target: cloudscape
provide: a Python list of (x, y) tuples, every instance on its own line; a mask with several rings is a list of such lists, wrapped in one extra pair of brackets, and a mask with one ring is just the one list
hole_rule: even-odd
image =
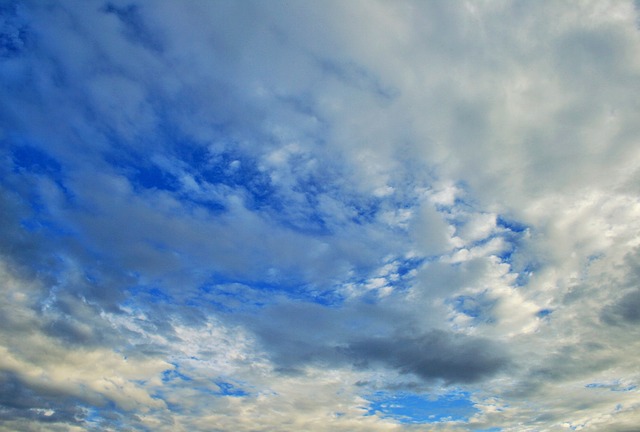
[(4, 0), (0, 10), (0, 431), (325, 431), (329, 432), (386, 431), (638, 431), (640, 412), (640, 3), (621, 0), (542, 1), (212, 0)]

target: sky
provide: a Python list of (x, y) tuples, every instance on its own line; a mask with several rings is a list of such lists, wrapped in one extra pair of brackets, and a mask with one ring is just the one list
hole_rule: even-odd
[(640, 3), (620, 0), (566, 1), (191, 0), (187, 1), (0, 0), (0, 431), (309, 431), (354, 432), (473, 431), (477, 432), (590, 431), (631, 432), (640, 424), (640, 74)]

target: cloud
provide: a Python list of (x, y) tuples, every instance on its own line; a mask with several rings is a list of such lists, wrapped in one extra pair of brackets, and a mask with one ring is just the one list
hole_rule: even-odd
[(640, 224), (637, 90), (640, 75), (637, 9), (633, 2), (532, 3), (376, 2), (215, 3), (63, 1), (52, 4), (14, 0), (0, 7), (0, 281), (0, 430), (209, 430), (214, 424), (220, 430), (417, 430), (425, 427), (374, 411), (375, 393), (410, 392), (419, 400), (436, 400), (444, 394), (464, 394), (471, 414), (458, 420), (439, 416), (433, 430), (554, 430), (559, 428), (625, 430), (637, 424), (638, 409), (637, 387), (638, 255)]
[(357, 360), (363, 364), (380, 362), (397, 369), (402, 373), (411, 373), (425, 380), (443, 380), (448, 383), (459, 383), (472, 382), (489, 377), (504, 368), (508, 365), (508, 359), (494, 344), (487, 340), (466, 336), (447, 334), (441, 331), (433, 331), (415, 338), (400, 338), (389, 340), (374, 338), (357, 341), (349, 345), (349, 351)]
[(620, 320), (632, 324), (636, 324), (640, 319), (640, 291), (636, 289), (636, 290), (630, 292), (615, 303), (612, 308), (608, 309), (605, 313), (605, 319), (610, 320)]

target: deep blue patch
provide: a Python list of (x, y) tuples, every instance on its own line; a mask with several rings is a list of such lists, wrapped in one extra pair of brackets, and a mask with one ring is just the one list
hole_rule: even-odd
[[(126, 177), (135, 189), (150, 189), (165, 190), (171, 192), (178, 192), (180, 186), (177, 178), (171, 173), (164, 170), (140, 154), (129, 153), (121, 148), (119, 152), (117, 148), (104, 156), (105, 161), (115, 168), (122, 175)], [(115, 148), (119, 146), (114, 144)]]
[(425, 258), (411, 258), (403, 260), (398, 267), (397, 272), (401, 277), (405, 276), (411, 271), (417, 269), (425, 262)]
[[(11, 140), (5, 140), (0, 143), (9, 147), (13, 166), (12, 171), (19, 174), (28, 173), (39, 176), (45, 176), (54, 182), (64, 197), (67, 205), (74, 206), (74, 195), (64, 184), (63, 167), (56, 159), (34, 145), (28, 144), (28, 140), (20, 137), (11, 137)], [(37, 187), (32, 185), (23, 195), (25, 203), (29, 206), (31, 212), (20, 219), (20, 226), (28, 232), (46, 231), (49, 235), (60, 236), (68, 236), (74, 233), (60, 222), (51, 217), (46, 201)]]
[[(223, 203), (204, 197), (193, 196), (183, 190), (179, 179), (172, 173), (163, 169), (155, 163), (148, 161), (141, 155), (121, 153), (117, 154), (113, 153), (105, 156), (105, 160), (117, 169), (121, 175), (125, 176), (136, 190), (146, 189), (153, 190), (161, 190), (173, 193), (183, 202), (193, 204), (207, 209), (215, 213), (219, 213), (227, 209)], [(196, 171), (195, 181), (200, 182), (203, 180)]]
[(44, 174), (57, 178), (61, 171), (61, 164), (54, 158), (43, 151), (31, 145), (21, 145), (14, 147), (12, 154), (13, 161), (16, 168), (15, 171), (19, 171), (24, 170), (38, 174)]
[(173, 304), (174, 300), (171, 295), (161, 289), (157, 287), (153, 287), (137, 285), (127, 288), (128, 293), (133, 297), (135, 297), (141, 300), (142, 304), (146, 304), (150, 303), (155, 304)]
[(24, 218), (20, 220), (20, 225), (25, 231), (33, 233), (38, 232), (46, 232), (46, 234), (55, 236), (64, 237), (73, 236), (74, 232), (68, 228), (61, 225), (49, 219), (44, 215), (40, 214), (30, 218)]
[(503, 263), (511, 264), (512, 260), (512, 257), (516, 250), (515, 246), (511, 243), (508, 243), (509, 247), (504, 249), (504, 250), (497, 254), (496, 255), (501, 261)]
[(536, 313), (536, 316), (540, 318), (546, 317), (546, 316), (550, 315), (553, 311), (550, 309), (542, 309)]
[[(212, 153), (208, 148), (183, 138), (172, 136), (177, 132), (173, 131), (166, 139), (170, 144), (168, 151), (179, 163), (188, 168), (188, 172), (199, 185), (223, 185), (239, 192), (245, 199), (245, 203), (248, 208), (253, 210), (268, 207), (280, 211), (285, 207), (271, 183), (271, 179), (269, 175), (258, 168), (256, 160), (248, 156), (233, 152)], [(154, 188), (166, 190), (173, 192), (180, 192), (181, 185), (178, 179), (172, 174), (150, 162), (141, 165), (139, 161), (145, 161), (143, 155), (130, 154), (123, 157), (111, 157), (112, 163), (124, 169), (125, 173), (132, 183), (147, 188)], [(181, 198), (215, 210), (225, 210), (222, 204), (199, 198), (195, 198), (186, 193), (181, 193)]]
[(218, 395), (223, 396), (240, 397), (247, 396), (250, 394), (245, 391), (237, 387), (230, 383), (222, 381), (215, 381), (215, 383), (219, 388)]
[(10, 58), (19, 56), (29, 45), (31, 38), (30, 30), (21, 5), (20, 3), (13, 1), (7, 1), (0, 4), (0, 16), (2, 19), (2, 26), (0, 26), (0, 59), (5, 58)]
[[(512, 264), (513, 260), (513, 255), (517, 252), (518, 247), (529, 227), (526, 225), (513, 220), (507, 219), (499, 214), (496, 220), (496, 225), (500, 228), (506, 230), (499, 235), (501, 236), (509, 246), (497, 255), (500, 260), (505, 263)], [(522, 276), (517, 284), (524, 285), (526, 282)]]
[(529, 227), (522, 223), (507, 218), (499, 214), (496, 220), (496, 226), (506, 229), (515, 233), (522, 233), (526, 231)]
[(174, 364), (175, 368), (166, 370), (162, 372), (162, 382), (165, 383), (179, 379), (180, 380), (186, 382), (192, 381), (193, 379), (183, 374), (179, 371), (179, 366), (176, 364)]
[(251, 209), (256, 209), (264, 207), (277, 205), (276, 192), (272, 186), (270, 176), (258, 169), (256, 161), (245, 156), (228, 152), (216, 154), (211, 154), (200, 148), (193, 149), (193, 153), (189, 154), (188, 148), (183, 148), (181, 152), (186, 162), (193, 164), (200, 178), (210, 184), (221, 184), (235, 188), (241, 188), (245, 190), (248, 198), (247, 206)]
[(377, 392), (370, 399), (371, 403), (368, 408), (368, 416), (378, 413), (384, 418), (392, 419), (405, 424), (431, 423), (447, 421), (466, 421), (479, 410), (475, 408), (473, 403), (469, 398), (469, 393), (463, 392), (454, 392), (431, 399), (426, 395), (402, 392), (398, 393)]
[(153, 164), (145, 166), (137, 166), (134, 173), (129, 179), (145, 188), (165, 190), (175, 192), (178, 190), (179, 184), (178, 180), (175, 176)]

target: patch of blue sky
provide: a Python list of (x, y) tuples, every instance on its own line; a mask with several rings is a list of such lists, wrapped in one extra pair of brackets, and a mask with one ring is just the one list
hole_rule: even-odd
[[(9, 144), (13, 163), (12, 169), (14, 173), (22, 174), (27, 172), (35, 176), (46, 177), (55, 183), (68, 205), (73, 205), (74, 201), (73, 195), (64, 184), (63, 167), (55, 158), (34, 145), (14, 142)], [(27, 183), (27, 188), (23, 196), (31, 211), (23, 216), (20, 221), (21, 227), (30, 232), (42, 232), (54, 236), (70, 236), (75, 234), (69, 227), (52, 217), (46, 204), (46, 200), (34, 183)], [(1, 144), (7, 144), (4, 140)]]
[(186, 375), (181, 372), (178, 364), (172, 363), (175, 367), (171, 369), (168, 369), (162, 372), (162, 382), (165, 383), (180, 380), (178, 381), (189, 382), (193, 379)]
[[(319, 197), (323, 195), (330, 196), (353, 213), (351, 223), (362, 224), (373, 222), (380, 209), (382, 200), (376, 198), (366, 197), (351, 193), (338, 185), (337, 179), (342, 178), (339, 167), (329, 167), (297, 172), (295, 167), (306, 163), (297, 164), (295, 160), (289, 160), (295, 178), (290, 190), (276, 185), (272, 182), (271, 173), (261, 168), (258, 159), (239, 150), (234, 150), (230, 144), (221, 145), (221, 150), (194, 141), (183, 134), (168, 121), (158, 128), (156, 139), (176, 165), (175, 169), (169, 169), (133, 151), (116, 137), (112, 137), (114, 150), (104, 158), (129, 180), (135, 189), (156, 189), (171, 192), (180, 200), (218, 212), (225, 211), (224, 202), (219, 199), (228, 193), (243, 197), (244, 205), (249, 209), (267, 214), (272, 221), (286, 228), (309, 235), (328, 235), (338, 222), (335, 215), (323, 211)], [(188, 175), (204, 193), (198, 193), (185, 189), (180, 177), (181, 173)], [(216, 190), (215, 197), (206, 191)], [(305, 158), (303, 154), (294, 157)]]
[(496, 225), (501, 228), (508, 230), (515, 233), (522, 233), (526, 232), (529, 228), (529, 226), (525, 224), (512, 219), (506, 217), (502, 215), (498, 215), (496, 219)]
[[(367, 225), (375, 222), (377, 216), (382, 208), (383, 200), (379, 198), (355, 194), (335, 183), (335, 179), (340, 177), (340, 173), (334, 173), (336, 177), (326, 176), (308, 176), (297, 181), (292, 194), (284, 190), (273, 196), (282, 200), (278, 207), (272, 206), (277, 212), (272, 214), (274, 219), (282, 225), (299, 232), (312, 235), (330, 235), (346, 224)], [(338, 204), (338, 213), (334, 214), (330, 209), (323, 207), (322, 197), (332, 199)], [(297, 198), (301, 196), (303, 200)]]
[(276, 198), (276, 193), (272, 185), (269, 175), (259, 170), (256, 161), (249, 157), (231, 153), (220, 153), (210, 158), (210, 163), (205, 167), (200, 170), (200, 175), (204, 181), (213, 184), (223, 184), (231, 187), (242, 188), (246, 191), (248, 199), (246, 205), (251, 209), (258, 209), (265, 206), (274, 207), (278, 208), (279, 203)]
[(408, 276), (411, 271), (416, 270), (422, 266), (426, 260), (426, 258), (420, 257), (411, 257), (413, 258), (399, 259), (398, 266), (396, 271), (399, 276), (402, 277)]
[(461, 313), (469, 317), (474, 319), (474, 322), (478, 322), (489, 323), (493, 321), (492, 311), (496, 303), (496, 301), (487, 298), (486, 293), (481, 293), (475, 296), (465, 295), (458, 296), (448, 302), (456, 312)]
[(175, 302), (174, 298), (168, 293), (160, 287), (136, 285), (137, 286), (128, 287), (127, 291), (133, 301), (134, 298), (137, 304), (174, 304)]
[(84, 416), (83, 420), (88, 423), (91, 423), (100, 422), (101, 418), (101, 410), (96, 407), (83, 407), (84, 409)]
[(512, 262), (512, 258), (517, 249), (513, 244), (509, 243), (508, 242), (508, 247), (507, 247), (495, 255), (500, 259), (500, 261), (504, 263), (511, 264)]
[(54, 158), (36, 146), (26, 143), (19, 143), (18, 145), (14, 145), (12, 151), (12, 157), (14, 164), (14, 171), (26, 171), (38, 174), (44, 174), (59, 179), (62, 169), (61, 164)]
[(208, 298), (205, 299), (199, 296), (197, 296), (187, 299), (184, 303), (185, 306), (194, 308), (200, 310), (207, 308), (214, 311), (227, 313), (236, 312), (245, 308), (257, 307), (265, 304), (259, 302), (251, 303), (246, 303), (232, 295), (226, 297), (223, 295), (216, 299)]
[(515, 286), (521, 287), (527, 285), (532, 274), (536, 271), (540, 269), (541, 264), (532, 261), (527, 263), (520, 269), (514, 269), (518, 273), (517, 277), (515, 281)]
[(354, 211), (355, 215), (351, 219), (351, 221), (359, 225), (364, 225), (373, 222), (381, 209), (382, 200), (379, 198), (369, 198), (365, 200), (355, 200), (347, 203)]
[(172, 310), (184, 303), (184, 299), (180, 297), (180, 294), (172, 293), (158, 285), (151, 286), (141, 285), (135, 285), (125, 288), (124, 292), (126, 295), (119, 304), (123, 307), (135, 313), (141, 313), (145, 314), (154, 313), (161, 309), (165, 311)]
[(369, 397), (368, 415), (373, 415), (377, 413), (383, 418), (392, 419), (400, 423), (413, 424), (447, 422), (455, 421), (460, 422), (468, 421), (468, 419), (479, 411), (470, 399), (470, 393), (455, 391), (435, 397), (428, 395), (404, 392), (393, 393), (389, 392), (378, 392)]
[[(89, 430), (125, 430), (129, 429), (128, 415), (127, 411), (118, 407), (114, 401), (107, 401), (105, 404), (99, 407), (93, 407), (89, 408), (85, 407), (84, 412), (83, 424), (87, 426)], [(137, 430), (143, 431), (147, 431), (150, 429), (143, 425), (138, 425)]]
[(12, 162), (12, 172), (21, 174), (26, 172), (31, 174), (48, 177), (58, 186), (66, 198), (70, 201), (73, 199), (73, 194), (67, 188), (64, 183), (64, 167), (56, 158), (44, 150), (40, 144), (26, 137), (13, 134), (6, 138), (0, 141), (1, 146), (9, 149)]
[[(119, 173), (127, 178), (134, 189), (138, 191), (143, 190), (160, 190), (169, 192), (182, 202), (206, 208), (210, 211), (217, 213), (225, 210), (224, 204), (211, 197), (192, 194), (184, 190), (183, 184), (174, 172), (165, 169), (152, 161), (147, 160), (139, 155), (131, 154), (120, 154), (116, 155), (108, 155), (106, 159)], [(196, 177), (194, 181), (202, 180)]]
[[(379, 275), (373, 279), (379, 279), (381, 278), (385, 280), (385, 285), (380, 287), (383, 291), (383, 297), (386, 297), (389, 293), (387, 289), (391, 288), (394, 294), (404, 292), (413, 286), (414, 279), (414, 275), (413, 271), (418, 269), (428, 259), (421, 257), (413, 258), (400, 258), (392, 262), (397, 265), (389, 274)], [(362, 298), (369, 303), (377, 303), (380, 299), (380, 290), (371, 290)], [(350, 281), (350, 284), (365, 286), (369, 285), (371, 278), (369, 276)]]
[(289, 206), (289, 211), (279, 212), (271, 212), (275, 220), (279, 225), (296, 232), (303, 234), (314, 236), (325, 236), (332, 233), (326, 218), (318, 212), (313, 205), (308, 203), (301, 206), (296, 203)]
[(180, 185), (178, 179), (172, 174), (151, 163), (152, 164), (137, 166), (129, 179), (134, 183), (148, 189), (156, 189), (174, 192), (178, 191)]
[[(469, 248), (481, 247), (493, 240), (500, 238), (503, 240), (504, 248), (495, 254), (502, 262), (512, 264), (514, 254), (516, 254), (521, 243), (528, 228), (518, 225), (514, 222), (511, 226), (515, 229), (508, 228), (503, 224), (497, 222), (496, 225), (503, 230), (492, 233), (485, 237), (472, 241), (464, 247)], [(448, 222), (457, 229), (463, 228), (467, 221), (467, 216), (462, 217), (453, 215), (447, 218)], [(500, 216), (498, 216), (497, 220), (500, 220)]]
[(219, 387), (219, 391), (214, 393), (221, 396), (240, 397), (248, 396), (249, 393), (233, 384), (229, 382), (221, 381), (215, 381), (215, 384)]
[(550, 309), (540, 309), (536, 314), (537, 317), (539, 318), (543, 318), (548, 316), (552, 314), (554, 312)]
[(519, 246), (524, 240), (524, 238), (529, 229), (527, 225), (514, 220), (508, 219), (501, 215), (498, 215), (496, 219), (496, 226), (501, 229), (500, 235), (507, 246), (502, 252), (497, 255), (501, 260), (503, 262), (512, 265), (514, 264), (514, 255), (517, 254)]
[(633, 384), (623, 384), (617, 380), (613, 382), (605, 383), (591, 383), (586, 385), (585, 388), (596, 389), (607, 389), (614, 392), (631, 392), (637, 390), (637, 385)]
[[(191, 379), (183, 379), (182, 376), (178, 377), (174, 377), (172, 374), (168, 374), (166, 380), (164, 376), (163, 377), (164, 388), (157, 395), (164, 400), (163, 394), (173, 388), (182, 387), (186, 386), (191, 390), (196, 392), (202, 397), (232, 397), (236, 398), (250, 396), (250, 393), (241, 388), (236, 384), (222, 380), (212, 380), (207, 383), (200, 380), (199, 381), (194, 381)], [(197, 385), (194, 385), (195, 382), (201, 383)], [(172, 408), (172, 412), (176, 409)]]
[(0, 4), (0, 14), (3, 24), (0, 28), (0, 58), (10, 58), (18, 56), (25, 48), (28, 44), (30, 39), (30, 31), (22, 5), (16, 1), (5, 1)]
[(259, 169), (256, 160), (249, 156), (230, 152), (225, 152), (214, 154), (201, 146), (193, 145), (180, 145), (178, 153), (179, 160), (185, 163), (194, 179), (199, 184), (204, 186), (213, 185), (222, 185), (243, 197), (245, 206), (251, 210), (257, 210), (267, 208), (280, 211), (286, 207), (282, 199), (272, 184), (270, 176)]
[[(43, 215), (40, 211), (38, 211), (39, 215), (33, 217), (23, 218), (20, 221), (20, 226), (25, 230), (32, 233), (40, 232), (55, 237), (66, 237), (73, 236), (74, 232), (68, 228), (57, 223)], [(37, 208), (36, 201), (31, 201), (32, 208)]]
[[(247, 280), (216, 273), (210, 276), (208, 280), (199, 287), (199, 291), (207, 295), (202, 298), (195, 297), (190, 299), (190, 305), (194, 306), (207, 304), (212, 305), (219, 310), (227, 312), (245, 308), (261, 307), (274, 302), (274, 294), (279, 294), (291, 299), (311, 302), (325, 306), (340, 306), (345, 298), (333, 288), (321, 289), (294, 280), (275, 282), (260, 280)], [(244, 287), (243, 292), (227, 289), (232, 286), (239, 286)]]

